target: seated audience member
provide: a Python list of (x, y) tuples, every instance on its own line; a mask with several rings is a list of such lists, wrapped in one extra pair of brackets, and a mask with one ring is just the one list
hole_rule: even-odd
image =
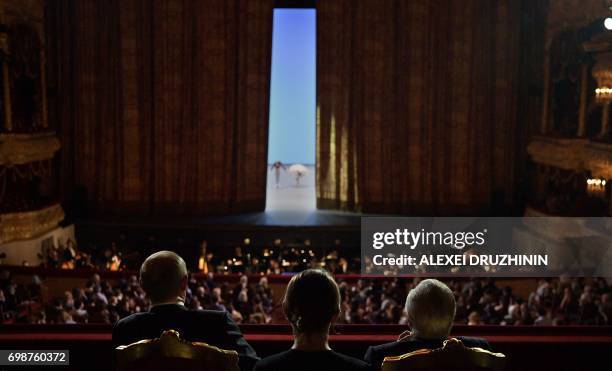
[(227, 312), (204, 310), (188, 310), (184, 304), (188, 283), (188, 274), (184, 260), (175, 253), (168, 251), (160, 251), (148, 257), (142, 265), (140, 271), (140, 277), (141, 285), (152, 302), (151, 309), (147, 312), (133, 314), (119, 321), (114, 325), (112, 338), (114, 346), (129, 344), (144, 339), (158, 338), (164, 330), (173, 329), (178, 331), (181, 337), (189, 341), (200, 341), (224, 349), (238, 351), (241, 371), (251, 370), (258, 359), (255, 352), (243, 337), (239, 329)]
[[(421, 349), (434, 349), (442, 346), (444, 340), (448, 339), (455, 315), (456, 307), (454, 293), (443, 283), (434, 279), (427, 279), (422, 281), (408, 293), (405, 305), (405, 310), (408, 323), (411, 327), (410, 331), (403, 332), (397, 341), (376, 346), (372, 346), (366, 351), (365, 361), (380, 370), (384, 357), (389, 356), (397, 356)], [(463, 337), (457, 337), (467, 347), (478, 347), (489, 350), (489, 343), (483, 339)]]
[(352, 371), (369, 370), (369, 365), (357, 359), (334, 352), (329, 346), (328, 339), (330, 327), (337, 318), (340, 312), (340, 295), (338, 287), (333, 278), (325, 271), (313, 269), (308, 269), (294, 276), (287, 286), (283, 302), (283, 310), (292, 327), (294, 335), (294, 343), (290, 350), (265, 358), (257, 363), (255, 369), (257, 371), (311, 371), (319, 369), (339, 371), (348, 370)]

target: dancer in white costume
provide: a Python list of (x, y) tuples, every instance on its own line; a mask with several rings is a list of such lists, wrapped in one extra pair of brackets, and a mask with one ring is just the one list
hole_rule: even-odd
[(308, 168), (301, 164), (294, 164), (289, 167), (289, 172), (294, 173), (296, 183), (296, 187), (299, 187), (301, 178), (305, 176), (308, 172)]
[(285, 170), (286, 166), (280, 161), (275, 161), (271, 166), (271, 170), (275, 170), (275, 188), (279, 188), (280, 186), (280, 169)]

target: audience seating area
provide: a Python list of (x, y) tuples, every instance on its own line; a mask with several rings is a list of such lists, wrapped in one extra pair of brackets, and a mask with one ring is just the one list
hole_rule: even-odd
[[(25, 267), (0, 267), (0, 310), (4, 323), (72, 324), (79, 323), (111, 323), (132, 313), (148, 310), (149, 302), (139, 284), (136, 272), (95, 272), (87, 270), (68, 270)], [(456, 324), (473, 325), (540, 325), (612, 325), (612, 285), (605, 279), (571, 279), (567, 278), (543, 279), (516, 278), (512, 279), (477, 279), (456, 278), (444, 280), (455, 293), (457, 304)], [(237, 323), (256, 324), (286, 323), (279, 304), (290, 275), (234, 275), (192, 274), (186, 304), (191, 309), (228, 310)], [(364, 278), (357, 275), (336, 275), (342, 297), (342, 311), (338, 322), (342, 324), (406, 324), (403, 309), (406, 294), (419, 280), (414, 278)]]
[[(581, 322), (580, 318), (604, 318), (610, 307), (610, 285), (606, 280), (510, 279), (491, 281), (459, 278), (445, 281), (455, 292), (459, 306), (457, 320), (450, 335), (483, 337), (491, 343), (493, 351), (507, 355), (507, 369), (536, 370), (546, 369), (563, 370), (587, 369), (584, 362), (599, 362), (612, 345), (612, 329), (607, 322), (593, 321)], [(136, 275), (128, 272), (101, 272), (4, 266), (0, 270), (4, 324), (0, 333), (0, 349), (44, 348), (70, 349), (71, 364), (94, 370), (109, 370), (112, 351), (111, 326), (115, 319), (147, 308), (147, 301), (138, 285)], [(291, 329), (282, 316), (278, 304), (290, 275), (255, 276), (196, 274), (191, 279), (188, 306), (231, 311), (249, 342), (261, 357), (289, 349), (292, 341)], [(378, 279), (347, 275), (337, 275), (343, 298), (343, 313), (331, 336), (331, 347), (340, 352), (362, 359), (368, 346), (395, 340), (406, 328), (401, 313), (406, 290), (414, 285), (415, 279)], [(536, 306), (529, 322), (514, 312), (524, 314), (520, 307)], [(570, 325), (556, 316), (577, 313)], [(10, 305), (17, 305), (20, 310), (11, 312)], [(586, 310), (587, 302), (597, 305)]]

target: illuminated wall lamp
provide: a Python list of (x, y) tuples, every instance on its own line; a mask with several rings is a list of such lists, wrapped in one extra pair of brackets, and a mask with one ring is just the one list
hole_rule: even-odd
[(592, 196), (602, 197), (605, 196), (606, 187), (606, 183), (607, 183), (605, 179), (591, 178), (590, 178), (586, 180), (587, 186), (587, 193)]

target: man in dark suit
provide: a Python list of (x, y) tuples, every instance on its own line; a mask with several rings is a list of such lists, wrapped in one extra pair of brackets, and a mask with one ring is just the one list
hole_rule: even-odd
[[(376, 346), (370, 346), (365, 355), (365, 361), (371, 364), (375, 369), (380, 369), (385, 356), (399, 356), (420, 349), (433, 349), (442, 347), (444, 340), (448, 339), (455, 315), (456, 307), (454, 295), (450, 289), (443, 283), (434, 279), (427, 279), (422, 281), (413, 289), (409, 293), (406, 300), (405, 309), (411, 330), (402, 333), (397, 341)], [(489, 350), (488, 341), (479, 338), (457, 337), (467, 347), (477, 347)]]
[(140, 275), (140, 282), (151, 302), (151, 309), (147, 312), (133, 314), (119, 321), (114, 325), (112, 338), (114, 347), (121, 345), (126, 345), (144, 339), (158, 338), (164, 330), (172, 329), (177, 330), (182, 338), (191, 341), (200, 341), (224, 349), (237, 351), (239, 355), (239, 364), (242, 371), (251, 370), (258, 359), (255, 352), (243, 337), (239, 329), (227, 312), (203, 310), (188, 310), (184, 304), (188, 282), (188, 275), (185, 262), (181, 257), (171, 251), (162, 251), (149, 256), (141, 266)]

